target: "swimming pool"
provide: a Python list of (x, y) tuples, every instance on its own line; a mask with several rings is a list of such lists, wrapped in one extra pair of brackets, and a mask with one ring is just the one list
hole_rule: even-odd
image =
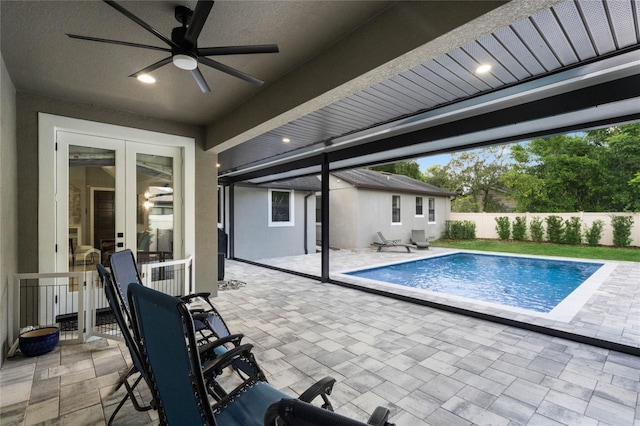
[(395, 264), (355, 271), (345, 272), (347, 275), (458, 296), (546, 313), (550, 312), (602, 267), (604, 263), (556, 260), (548, 259), (459, 252)]

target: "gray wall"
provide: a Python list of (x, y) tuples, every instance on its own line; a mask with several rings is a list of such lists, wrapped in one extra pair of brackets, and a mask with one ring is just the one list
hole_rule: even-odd
[[(444, 229), (444, 224), (450, 214), (450, 200), (446, 197), (437, 197), (424, 194), (405, 194), (397, 192), (381, 191), (354, 188), (350, 185), (331, 176), (330, 207), (330, 246), (342, 248), (368, 248), (373, 242), (378, 240), (376, 232), (380, 231), (388, 239), (399, 239), (408, 244), (412, 229), (423, 229), (430, 240), (439, 238)], [(392, 214), (391, 208), (393, 195), (401, 195), (401, 225), (391, 225)], [(435, 198), (435, 223), (428, 223), (428, 200), (431, 197)], [(423, 196), (423, 217), (415, 217), (415, 196)]]
[(17, 174), (16, 123), (16, 98), (15, 89), (6, 69), (4, 61), (0, 54), (0, 367), (11, 344), (9, 340), (8, 331), (9, 320), (8, 315), (8, 289), (11, 284), (12, 276), (17, 271), (18, 261), (18, 243)]
[[(264, 188), (256, 188), (236, 186), (234, 192), (235, 205), (234, 210), (234, 251), (235, 257), (250, 260), (255, 260), (305, 254), (304, 237), (304, 207), (306, 191), (294, 191), (294, 226), (268, 227), (268, 190)], [(307, 198), (308, 212), (307, 234), (308, 238), (307, 249), (309, 253), (314, 253), (316, 240), (315, 215), (315, 194)]]
[(217, 258), (209, 254), (217, 252), (216, 215), (217, 208), (216, 187), (216, 155), (205, 153), (202, 149), (204, 138), (204, 130), (200, 127), (136, 115), (120, 111), (18, 92), (17, 97), (17, 131), (19, 182), (18, 204), (19, 224), (19, 272), (38, 272), (38, 211), (36, 207), (38, 200), (38, 112), (42, 112), (57, 115), (195, 138), (196, 142), (196, 198), (195, 202), (196, 216), (195, 231), (196, 237), (194, 262), (195, 280), (198, 291), (209, 291), (215, 294), (217, 290)]

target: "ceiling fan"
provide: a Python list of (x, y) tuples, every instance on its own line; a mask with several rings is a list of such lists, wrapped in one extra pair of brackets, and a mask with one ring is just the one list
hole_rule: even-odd
[(138, 17), (114, 1), (103, 0), (109, 5), (161, 40), (169, 46), (168, 48), (123, 41), (70, 34), (65, 34), (72, 38), (168, 52), (171, 55), (129, 76), (137, 77), (151, 72), (170, 63), (183, 70), (189, 70), (203, 93), (210, 92), (209, 87), (197, 65), (202, 64), (257, 85), (263, 85), (262, 81), (238, 70), (208, 58), (208, 56), (266, 53), (276, 53), (280, 50), (276, 44), (209, 47), (202, 48), (197, 46), (197, 39), (207, 19), (213, 5), (215, 1), (199, 0), (193, 11), (185, 6), (175, 6), (175, 19), (182, 24), (173, 29), (170, 39), (165, 36)]

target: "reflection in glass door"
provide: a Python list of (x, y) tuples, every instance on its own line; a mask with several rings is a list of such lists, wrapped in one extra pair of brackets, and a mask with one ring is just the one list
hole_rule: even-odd
[(174, 259), (174, 204), (173, 157), (137, 153), (136, 158), (136, 184), (137, 192), (136, 237), (137, 259), (139, 263), (147, 263), (157, 261), (161, 262)]
[(69, 210), (68, 214), (69, 244), (69, 270), (86, 270), (89, 264), (92, 270), (97, 262), (107, 266), (109, 256), (115, 249), (116, 221), (115, 184), (116, 166), (114, 150), (75, 145), (69, 145), (69, 179), (68, 188)]

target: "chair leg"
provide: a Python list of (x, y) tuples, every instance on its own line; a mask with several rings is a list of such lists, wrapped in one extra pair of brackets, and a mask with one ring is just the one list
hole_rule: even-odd
[(134, 367), (132, 367), (122, 381), (117, 385), (116, 390), (124, 384), (127, 392), (118, 405), (115, 410), (109, 418), (108, 425), (111, 425), (116, 415), (128, 399), (131, 399), (132, 404), (137, 411), (148, 411), (154, 408), (153, 402), (147, 406), (143, 406), (139, 404), (133, 392), (136, 387), (144, 376), (140, 375), (131, 386), (126, 379), (135, 372)]

